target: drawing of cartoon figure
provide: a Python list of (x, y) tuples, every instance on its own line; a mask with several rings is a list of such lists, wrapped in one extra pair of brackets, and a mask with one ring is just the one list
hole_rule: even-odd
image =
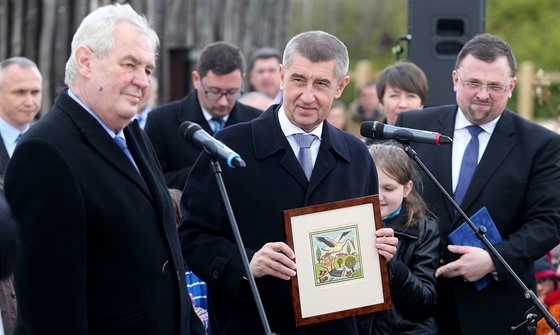
[(315, 276), (316, 284), (320, 285), (332, 282), (336, 282), (355, 278), (359, 278), (363, 276), (361, 269), (361, 258), (359, 254), (359, 247), (356, 243), (357, 235), (357, 226), (347, 226), (342, 228), (327, 231), (315, 232), (310, 235), (311, 241), (313, 245), (315, 254), (315, 260), (314, 264), (315, 268)]

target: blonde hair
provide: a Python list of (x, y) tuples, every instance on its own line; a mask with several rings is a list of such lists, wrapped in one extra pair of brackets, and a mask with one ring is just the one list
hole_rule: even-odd
[(419, 177), (418, 172), (413, 166), (411, 160), (402, 148), (394, 144), (372, 144), (369, 148), (370, 154), (377, 168), (383, 171), (392, 178), (402, 185), (406, 185), (409, 181), (413, 181), (413, 186), (410, 194), (402, 202), (406, 204), (408, 211), (408, 215), (407, 226), (415, 225), (418, 219), (427, 219), (433, 215), (428, 209), (425, 202), (417, 189), (421, 189), (421, 180)]

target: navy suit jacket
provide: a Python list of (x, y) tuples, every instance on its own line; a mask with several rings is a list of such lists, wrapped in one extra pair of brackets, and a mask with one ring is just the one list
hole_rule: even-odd
[(155, 155), (147, 137), (134, 121), (124, 131), (127, 144), (141, 174), (135, 168), (110, 136), (97, 121), (64, 91), (59, 96), (48, 114), (29, 130), (16, 149), (6, 172), (5, 185), (6, 196), (16, 217), (21, 240), (15, 271), (15, 285), (18, 301), (18, 318), (15, 334), (57, 333), (64, 334), (189, 334), (191, 327), (199, 331), (194, 334), (203, 334), (202, 327), (193, 310), (185, 285), (184, 267), (171, 200)]
[[(560, 136), (540, 126), (528, 121), (506, 108), (499, 120), (476, 170), (461, 207), (469, 217), (482, 207), (486, 206), (504, 241), (494, 246), (512, 268), (530, 288), (535, 289), (535, 281), (533, 273), (533, 262), (556, 246), (560, 241), (560, 143)], [(523, 296), (523, 291), (498, 261), (494, 259), (499, 281), (494, 281), (480, 292), (476, 291), (473, 284), (464, 282), (461, 278), (440, 280), (440, 298), (451, 293), (454, 297), (463, 334), (508, 334), (510, 326), (516, 325), (524, 321), (524, 312), (532, 305)], [(432, 131), (453, 137), (455, 118), (458, 108), (455, 104), (399, 114), (396, 125)], [(464, 221), (459, 215), (455, 215), (453, 207), (431, 181), (424, 175), (424, 198), (439, 219), (443, 242), (441, 257), (442, 263), (454, 260), (454, 256), (447, 252), (448, 235)], [(431, 145), (413, 143), (413, 147), (422, 161), (451, 196), (453, 194), (451, 170), (452, 145)], [(440, 302), (440, 311), (445, 314), (451, 308)], [(450, 291), (444, 291), (449, 285)]]
[[(194, 90), (182, 99), (166, 104), (154, 109), (149, 115), (145, 129), (153, 145), (163, 171), (167, 185), (171, 188), (183, 189), (188, 175), (201, 150), (185, 140), (178, 132), (180, 124), (185, 121), (191, 121), (200, 124), (202, 128), (210, 134), (214, 133), (203, 115), (196, 90)], [(236, 102), (225, 126), (251, 120), (259, 116), (263, 111)]]
[[(289, 143), (280, 127), (278, 119), (278, 105), (271, 107), (258, 118), (252, 121), (231, 126), (219, 132), (216, 137), (238, 153), (246, 162), (247, 168), (224, 169), (223, 178), (249, 260), (267, 242), (285, 242), (286, 238), (282, 210), (377, 194), (377, 176), (374, 164), (365, 146), (359, 139), (324, 122), (321, 144), (310, 182), (306, 177)], [(243, 279), (245, 273), (214, 175), (210, 170), (210, 157), (204, 152), (193, 168), (185, 187), (182, 205), (185, 214), (180, 227), (180, 233), (184, 256), (191, 269), (208, 284), (211, 331), (220, 334), (261, 334), (263, 330), (247, 281)], [(270, 276), (255, 279), (272, 331), (278, 334), (296, 334), (295, 320), (290, 291), (290, 282)], [(346, 318), (304, 327), (305, 334), (356, 334), (355, 318)]]

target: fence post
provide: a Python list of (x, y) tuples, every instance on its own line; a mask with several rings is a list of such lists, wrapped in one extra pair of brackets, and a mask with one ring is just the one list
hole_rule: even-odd
[(519, 70), (517, 88), (518, 86), (517, 103), (518, 113), (525, 118), (529, 120), (534, 120), (534, 100), (532, 86), (534, 79), (534, 64), (530, 61), (525, 61), (520, 64)]
[(356, 64), (354, 71), (354, 78), (353, 79), (355, 83), (356, 88), (360, 86), (368, 81), (372, 79), (371, 71), (371, 64), (369, 60), (359, 60)]

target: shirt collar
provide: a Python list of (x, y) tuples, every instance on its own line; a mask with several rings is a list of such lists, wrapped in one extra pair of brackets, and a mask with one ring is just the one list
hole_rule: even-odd
[[(278, 111), (278, 115), (280, 126), (286, 137), (296, 134), (301, 133), (305, 133), (305, 131), (299, 127), (290, 122), (283, 108), (283, 105), (281, 105)], [(321, 139), (323, 127), (323, 122), (321, 122), (314, 130), (309, 133), (314, 135)]]
[[(201, 109), (204, 116), (207, 122), (210, 122), (211, 119), (214, 118), (205, 108), (201, 103), (200, 105)], [(224, 120), (222, 122), (222, 124), (225, 124), (229, 118), (231, 111), (220, 119)]]
[(91, 115), (95, 118), (98, 122), (113, 139), (116, 134), (124, 139), (125, 138), (122, 130), (120, 130), (117, 134), (112, 130), (94, 113), (73, 93), (71, 89), (68, 89), (68, 95), (79, 104)]
[(24, 130), (20, 130), (16, 128), (7, 122), (7, 121), (0, 117), (0, 133), (3, 139), (6, 144), (14, 144), (20, 133), (24, 133), (29, 129), (30, 125), (28, 124)]
[[(463, 129), (473, 124), (471, 122), (467, 120), (462, 111), (459, 107), (457, 114), (456, 112), (455, 125), (455, 130)], [(501, 113), (498, 117), (491, 121), (487, 123), (480, 125), (479, 126), (486, 132), (490, 134), (492, 134), (501, 116)]]

